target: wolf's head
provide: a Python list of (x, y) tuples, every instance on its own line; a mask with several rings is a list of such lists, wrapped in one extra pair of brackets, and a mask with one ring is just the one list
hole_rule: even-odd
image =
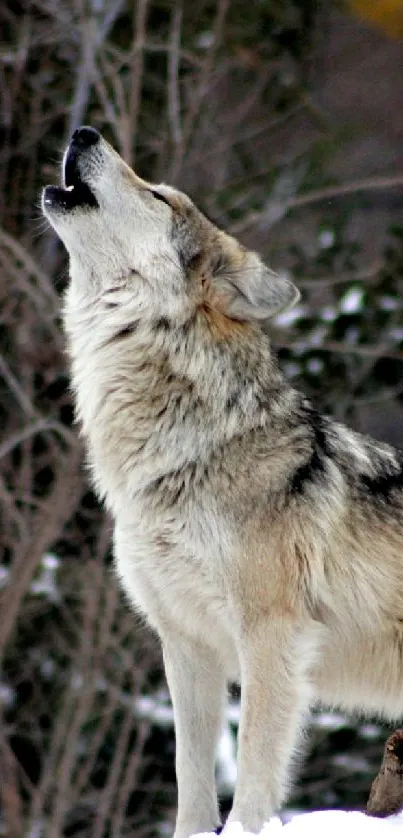
[(288, 279), (276, 275), (267, 268), (256, 253), (248, 251), (234, 239), (220, 230), (203, 215), (186, 195), (164, 184), (154, 186), (137, 176), (94, 128), (82, 127), (75, 132), (63, 158), (63, 186), (49, 186), (44, 189), (42, 199), (43, 211), (69, 251), (71, 280), (80, 290), (80, 296), (96, 295), (124, 288), (125, 295), (131, 292), (140, 300), (144, 311), (150, 308), (179, 320), (186, 318), (199, 306), (205, 306), (233, 320), (244, 321), (264, 321), (295, 302), (299, 295), (295, 287)]

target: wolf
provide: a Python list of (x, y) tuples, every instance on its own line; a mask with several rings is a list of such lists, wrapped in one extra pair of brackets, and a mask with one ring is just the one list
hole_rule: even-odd
[(42, 198), (43, 212), (68, 250), (71, 275), (63, 306), (77, 416), (87, 443), (89, 463), (95, 485), (114, 517), (114, 552), (117, 573), (129, 599), (159, 635), (175, 719), (178, 807), (175, 838), (218, 828), (220, 819), (215, 782), (215, 757), (228, 681), (241, 682), (237, 782), (229, 821), (240, 821), (247, 830), (258, 831), (282, 803), (288, 788), (292, 762), (310, 705), (314, 702), (394, 718), (403, 713), (403, 455), (320, 414), (304, 395), (293, 388), (281, 372), (268, 336), (269, 319), (295, 302), (299, 294), (291, 281), (270, 271), (258, 256), (213, 224), (186, 195), (169, 185), (149, 183), (135, 174), (95, 129), (84, 125), (74, 133), (63, 159), (62, 186), (46, 186)]

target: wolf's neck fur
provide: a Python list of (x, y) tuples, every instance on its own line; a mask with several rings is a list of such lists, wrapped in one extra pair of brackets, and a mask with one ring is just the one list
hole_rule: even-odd
[(131, 489), (140, 490), (160, 476), (196, 461), (208, 461), (215, 450), (233, 438), (258, 428), (270, 427), (280, 435), (279, 418), (289, 415), (299, 397), (280, 372), (265, 335), (255, 327), (235, 326), (236, 334), (216, 332), (213, 341), (211, 332), (217, 327), (200, 311), (187, 321), (178, 325), (164, 317), (152, 319), (145, 308), (141, 313), (128, 295), (126, 305), (117, 305), (103, 297), (96, 298), (88, 305), (77, 305), (73, 293), (67, 292), (64, 316), (72, 365), (72, 382), (76, 397), (77, 416), (90, 445), (90, 457), (101, 494), (107, 494), (111, 475), (119, 473), (123, 481), (128, 473), (138, 484)]

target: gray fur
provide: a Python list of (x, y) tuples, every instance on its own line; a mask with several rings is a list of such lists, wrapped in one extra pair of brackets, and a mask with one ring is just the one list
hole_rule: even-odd
[[(290, 282), (269, 272), (259, 259), (209, 222), (186, 196), (169, 187), (148, 185), (130, 170), (103, 139), (79, 157), (79, 171), (99, 205), (67, 211), (44, 200), (44, 211), (69, 251), (71, 281), (65, 298), (64, 315), (78, 419), (87, 442), (94, 483), (115, 518), (115, 567), (128, 597), (160, 636), (175, 715), (179, 804), (175, 838), (214, 828), (219, 820), (214, 778), (215, 749), (220, 728), (226, 680), (239, 678), (242, 688), (237, 785), (230, 818), (256, 831), (282, 803), (288, 787), (290, 763), (308, 706), (313, 700), (393, 718), (403, 713), (403, 457), (397, 451), (362, 436), (320, 415), (283, 377), (260, 323), (294, 300), (297, 292)], [(167, 199), (169, 206), (151, 194), (153, 189)]]

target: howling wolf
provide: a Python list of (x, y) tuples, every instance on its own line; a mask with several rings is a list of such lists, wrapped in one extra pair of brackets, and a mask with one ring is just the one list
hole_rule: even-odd
[(217, 827), (220, 820), (213, 775), (227, 681), (240, 680), (241, 696), (237, 784), (230, 818), (257, 832), (284, 799), (290, 774), (290, 762), (311, 701), (393, 717), (403, 714), (403, 454), (358, 434), (320, 414), (303, 395), (291, 387), (280, 370), (267, 336), (267, 321), (296, 300), (299, 294), (290, 280), (272, 273), (256, 254), (216, 227), (184, 193), (164, 184), (152, 185), (135, 174), (95, 129), (83, 126), (74, 133), (63, 160), (63, 186), (45, 187), (42, 209), (69, 252), (70, 282), (65, 298), (64, 313), (77, 415), (86, 441), (95, 487), (115, 517), (114, 548), (117, 573), (131, 601), (159, 635), (175, 715), (178, 810), (175, 838)]

